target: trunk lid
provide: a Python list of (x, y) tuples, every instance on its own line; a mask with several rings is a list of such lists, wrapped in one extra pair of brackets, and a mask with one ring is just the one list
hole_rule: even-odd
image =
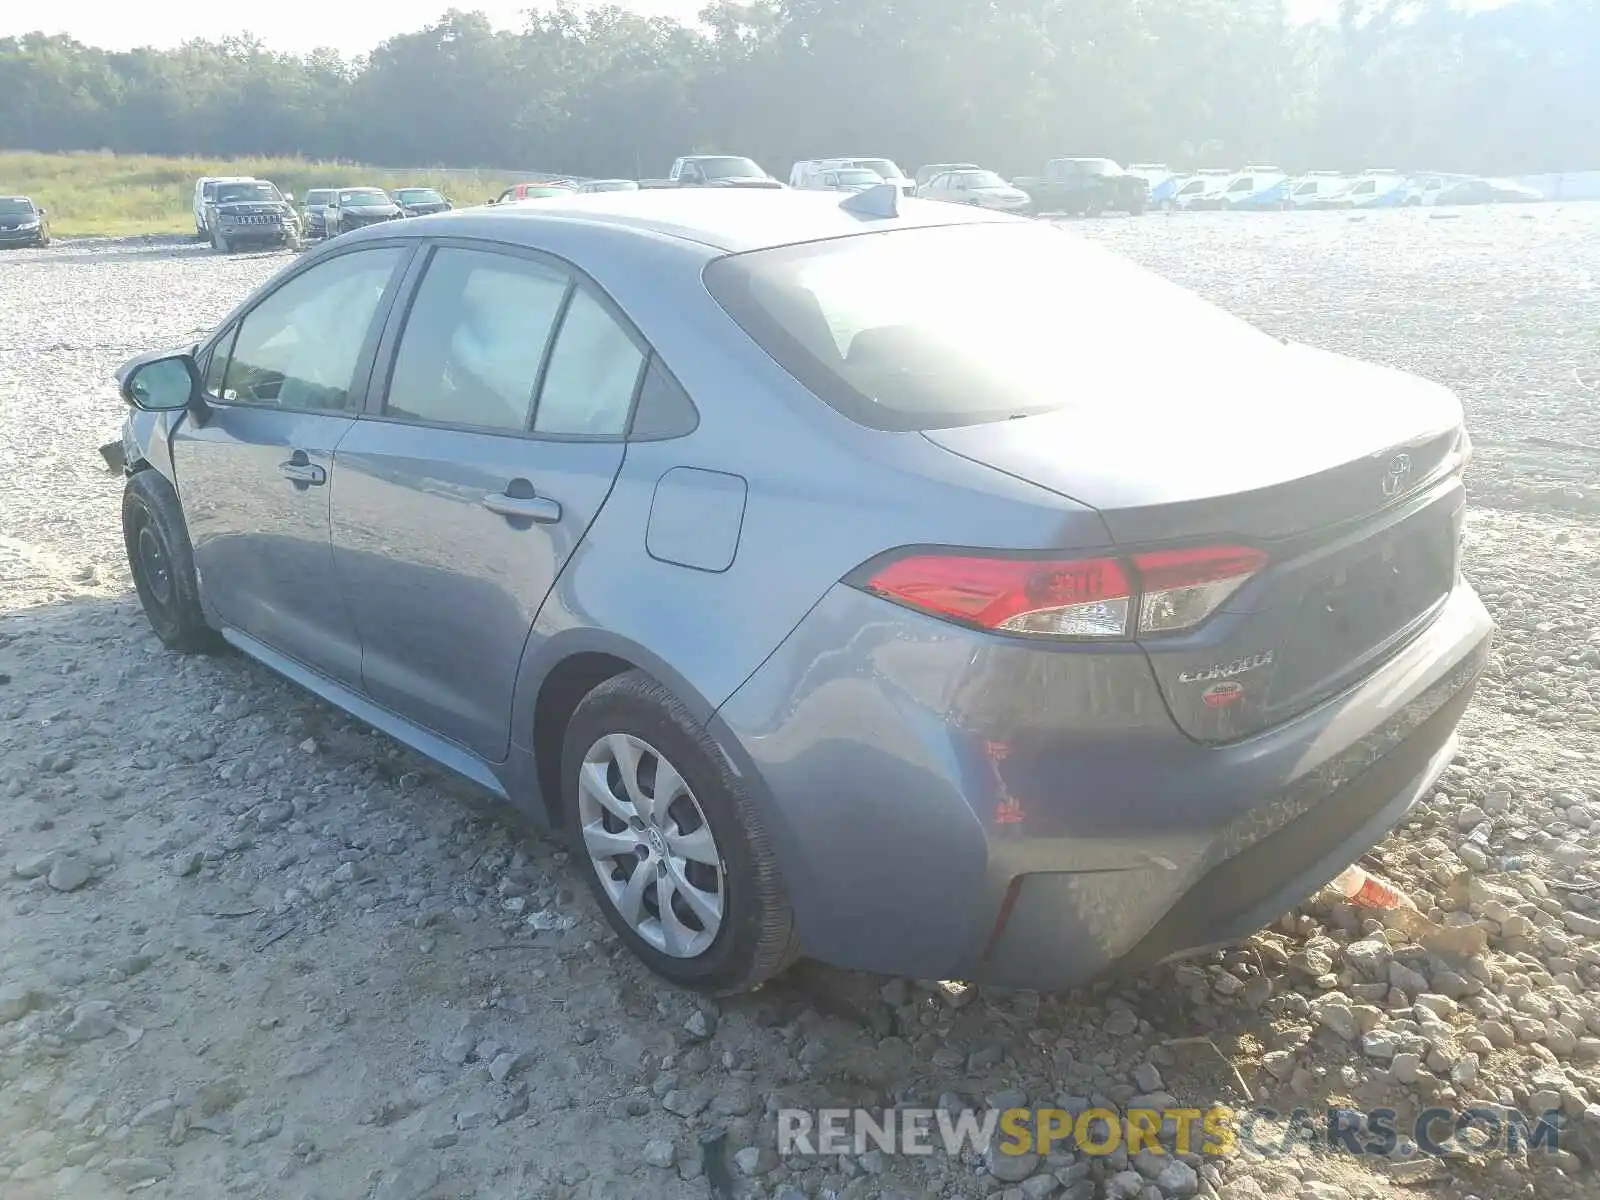
[[(1450, 391), (1410, 376), (1300, 346), (1286, 345), (1241, 323), (1212, 325), (1205, 345), (1181, 345), (1141, 368), (1139, 395), (1127, 403), (1088, 403), (1038, 415), (923, 434), (945, 449), (1099, 510), (1114, 544), (1125, 549), (1176, 544), (1248, 544), (1269, 552), (1268, 564), (1195, 630), (1140, 639), (1177, 725), (1208, 743), (1236, 740), (1292, 717), (1364, 677), (1426, 626), (1454, 585), (1465, 496), (1459, 478), (1460, 404)], [(1073, 363), (1072, 388), (1088, 397), (1116, 397), (1128, 391), (1124, 363)]]

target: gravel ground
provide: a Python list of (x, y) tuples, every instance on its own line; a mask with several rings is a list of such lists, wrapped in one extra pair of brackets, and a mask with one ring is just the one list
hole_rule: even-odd
[[(1435, 217), (1424, 212), (1105, 219), (1077, 227), (1280, 333), (1418, 371), (1460, 389), (1477, 439), (1467, 568), (1503, 627), (1499, 646), (1444, 784), (1374, 856), (1427, 918), (1388, 927), (1343, 903), (1312, 902), (1235, 950), (1071, 995), (964, 991), (802, 965), (757, 996), (713, 1005), (661, 987), (610, 936), (561, 850), (489, 811), (473, 791), (240, 658), (179, 660), (161, 650), (132, 598), (118, 530), (118, 482), (99, 469), (95, 449), (122, 419), (109, 374), (127, 355), (201, 331), (286, 260), (282, 253), (224, 258), (171, 241), (73, 242), (0, 256), (0, 959), (0, 1197), (122, 1196), (521, 1200), (526, 1197), (1139, 1198), (1596, 1196), (1600, 1147), (1600, 777), (1600, 613), (1594, 564), (1600, 545), (1600, 349), (1595, 341), (1600, 204)], [(1219, 1159), (852, 1157), (776, 1162), (770, 1113), (782, 1105), (1126, 1104), (1139, 1098), (1295, 1109), (1492, 1105), (1562, 1109), (1571, 1122), (1556, 1155), (1452, 1146), (1448, 1156), (1321, 1154), (1304, 1145)]]

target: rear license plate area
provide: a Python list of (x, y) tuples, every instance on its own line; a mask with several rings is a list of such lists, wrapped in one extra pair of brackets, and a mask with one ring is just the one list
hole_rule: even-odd
[(1309, 587), (1292, 618), (1289, 643), (1274, 678), (1268, 703), (1270, 707), (1296, 703), (1312, 692), (1332, 689), (1430, 612), (1452, 590), (1457, 567), (1455, 522), (1432, 512), (1399, 531), (1370, 552), (1338, 568), (1322, 580)]

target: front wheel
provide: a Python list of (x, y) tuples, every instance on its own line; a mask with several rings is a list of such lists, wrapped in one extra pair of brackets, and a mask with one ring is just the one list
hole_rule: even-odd
[(122, 519), (125, 547), (137, 594), (155, 633), (168, 648), (181, 653), (202, 653), (222, 649), (223, 641), (204, 619), (190, 543), (178, 497), (169, 482), (155, 470), (138, 471), (126, 481), (122, 509)]
[(213, 250), (220, 253), (232, 253), (232, 247), (226, 238), (224, 238), (218, 231), (213, 230), (210, 236), (210, 242)]
[(636, 670), (605, 681), (584, 697), (567, 726), (563, 748), (561, 801), (576, 860), (609, 923), (631, 950), (655, 973), (678, 985), (721, 995), (751, 990), (789, 965), (799, 953), (793, 919), (766, 833), (739, 780), (707, 733), (677, 698), (650, 676)]

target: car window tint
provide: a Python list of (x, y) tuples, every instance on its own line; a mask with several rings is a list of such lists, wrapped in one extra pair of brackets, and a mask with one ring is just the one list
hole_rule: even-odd
[(405, 323), (384, 411), (395, 416), (445, 424), (511, 431), (525, 431), (545, 349), (569, 285), (568, 274), (553, 267), (494, 252), (445, 248), (434, 253)]
[(540, 394), (534, 428), (541, 433), (604, 436), (619, 436), (624, 432), (645, 356), (629, 335), (592, 294), (580, 289), (573, 297), (555, 343)]
[(249, 312), (240, 325), (220, 398), (241, 403), (264, 404), (299, 410), (343, 410), (351, 406), (354, 374), (385, 290), (405, 252), (400, 247), (382, 247), (339, 255), (291, 278)]

